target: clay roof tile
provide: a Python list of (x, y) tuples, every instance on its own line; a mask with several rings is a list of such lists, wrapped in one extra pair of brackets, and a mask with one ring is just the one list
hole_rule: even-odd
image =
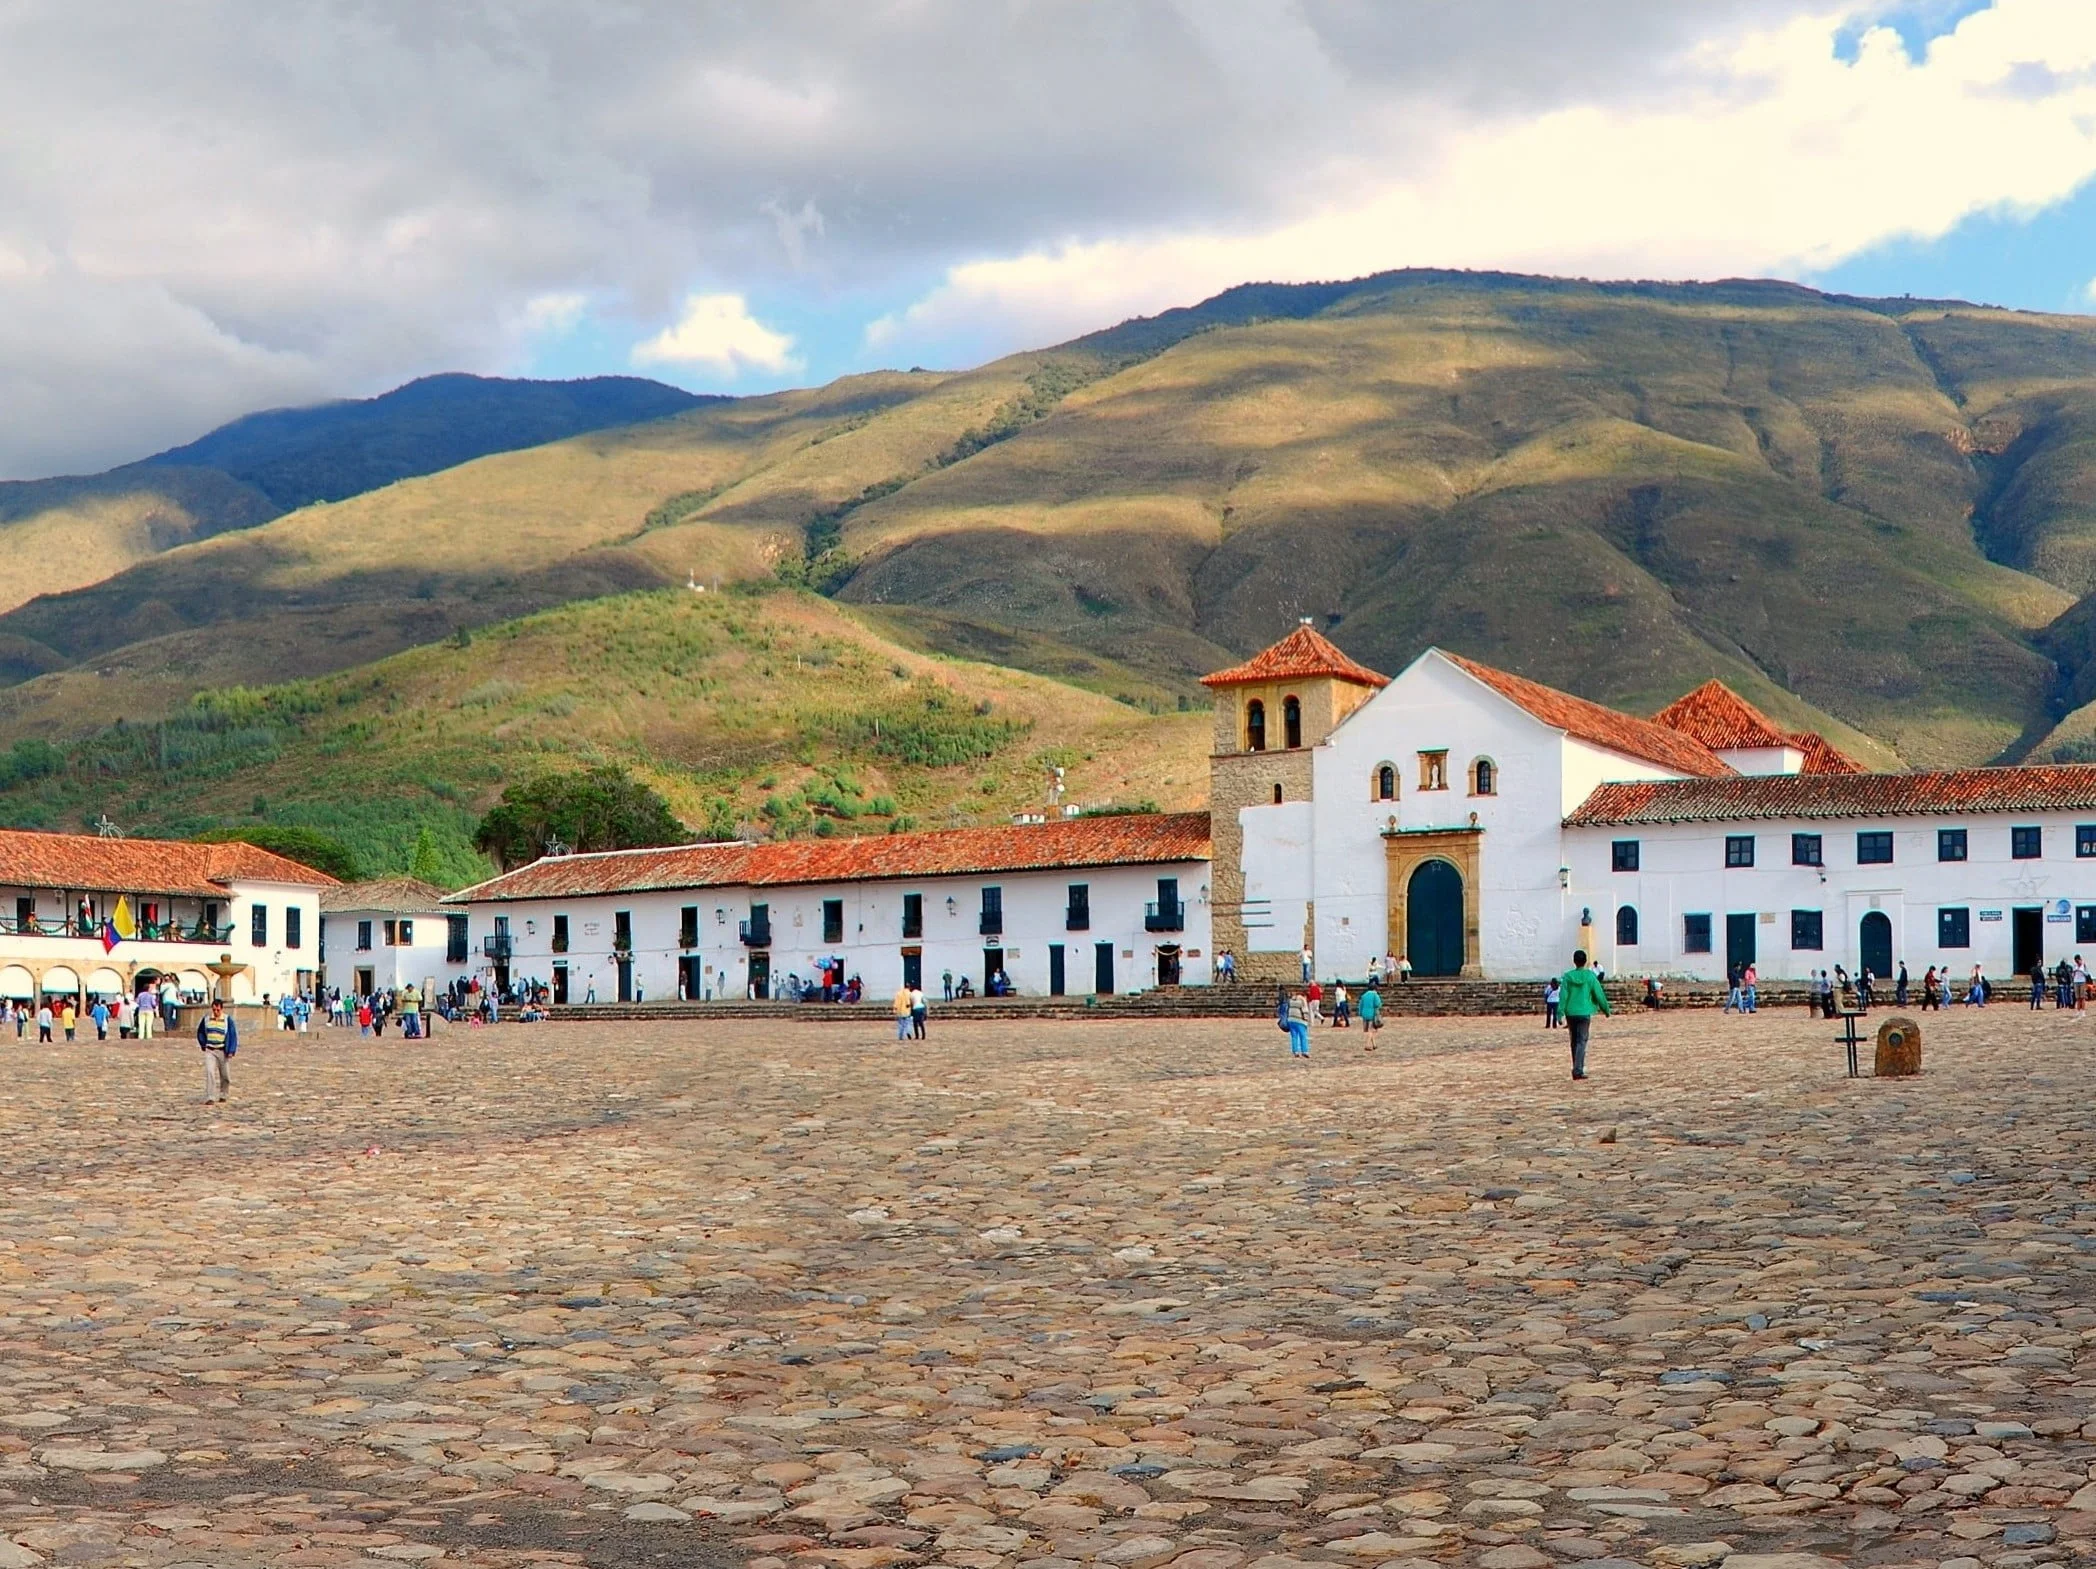
[(1214, 688), (1281, 681), (1322, 678), (1333, 678), (1376, 688), (1388, 685), (1390, 678), (1357, 663), (1308, 625), (1300, 625), (1283, 639), (1241, 664), (1203, 677), (1202, 684)]
[(1615, 752), (1693, 776), (1726, 777), (1734, 772), (1701, 741), (1655, 721), (1638, 718), (1457, 655), (1447, 654), (1450, 661), (1544, 723), (1568, 735)]

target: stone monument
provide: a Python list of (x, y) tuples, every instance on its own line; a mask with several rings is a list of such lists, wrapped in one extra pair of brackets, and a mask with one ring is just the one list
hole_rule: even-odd
[(1903, 1016), (1886, 1018), (1877, 1030), (1873, 1072), (1876, 1077), (1916, 1076), (1921, 1073), (1921, 1033), (1917, 1021)]

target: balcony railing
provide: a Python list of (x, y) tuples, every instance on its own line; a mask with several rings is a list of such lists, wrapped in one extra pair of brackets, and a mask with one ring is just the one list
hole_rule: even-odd
[(768, 948), (773, 940), (768, 919), (760, 922), (744, 921), (738, 923), (738, 932), (741, 942), (746, 946), (754, 948)]
[[(171, 922), (140, 922), (126, 941), (185, 942), (208, 944), (225, 944), (231, 941), (234, 928), (231, 923), (213, 924), (199, 921), (193, 923)], [(0, 917), (0, 934), (62, 938), (99, 938), (102, 929), (99, 921), (86, 924), (68, 919)]]
[(1185, 904), (1181, 901), (1164, 904), (1153, 902), (1146, 905), (1145, 930), (1151, 932), (1180, 932), (1184, 930), (1185, 920)]
[(1089, 905), (1071, 905), (1066, 908), (1066, 916), (1065, 927), (1066, 931), (1081, 932), (1090, 930)]
[(979, 920), (979, 934), (986, 936), (1001, 935), (1004, 930), (1004, 919), (1002, 910), (982, 910)]
[(513, 954), (513, 940), (508, 934), (495, 934), (483, 938), (482, 951), (484, 957), (497, 962), (507, 962)]

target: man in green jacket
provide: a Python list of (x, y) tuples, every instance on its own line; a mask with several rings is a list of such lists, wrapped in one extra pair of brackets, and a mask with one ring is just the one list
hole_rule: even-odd
[(1563, 974), (1560, 980), (1560, 1005), (1570, 1038), (1573, 1080), (1587, 1079), (1585, 1063), (1590, 1029), (1595, 1012), (1611, 1014), (1610, 1006), (1600, 979), (1588, 966), (1588, 954), (1582, 948), (1573, 954), (1573, 968)]

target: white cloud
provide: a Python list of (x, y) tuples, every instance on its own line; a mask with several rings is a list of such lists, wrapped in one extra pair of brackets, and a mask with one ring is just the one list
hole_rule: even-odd
[[(741, 378), (834, 374), (873, 356), (945, 364), (1078, 332), (1249, 279), (1342, 276), (1416, 262), (1675, 275), (1810, 268), (1906, 229), (1929, 234), (1989, 204), (2020, 210), (2055, 201), (2091, 169), (2090, 6), (2083, 0), (1999, 0), (1914, 64), (1878, 36), (1847, 66), (1832, 53), (1835, 29), (1897, 0), (1383, 0), (1120, 0), (1105, 6), (783, 0), (742, 7), (641, 0), (578, 10), (546, 0), (288, 0), (97, 8), (68, 0), (5, 0), (0, 28), (0, 476), (136, 458), (252, 407), (376, 391), (432, 369), (514, 371), (566, 336), (565, 365), (628, 325), (648, 359)], [(721, 304), (678, 319), (696, 278), (710, 301), (759, 299), (794, 314), (800, 342)]]
[(966, 351), (1045, 341), (1201, 297), (1239, 282), (1325, 280), (1409, 265), (1498, 268), (1606, 276), (1698, 277), (1820, 270), (1895, 236), (1936, 237), (1980, 211), (2034, 212), (2063, 199), (2096, 174), (2096, 7), (2041, 0), (2000, 0), (1912, 59), (1890, 29), (1866, 31), (1851, 62), (1835, 57), (1839, 12), (1697, 47), (1682, 58), (1674, 90), (1652, 104), (1579, 103), (1544, 113), (1398, 130), (1415, 156), (1385, 162), (1404, 173), (1362, 178), (1353, 190), (1276, 224), (1186, 225), (1068, 240), (954, 265), (932, 292), (867, 328), (868, 348), (959, 347)]
[(526, 301), (520, 314), (520, 328), (529, 335), (543, 337), (560, 337), (572, 332), (581, 321), (589, 306), (589, 296), (582, 291), (551, 291), (535, 295)]
[(635, 366), (687, 366), (708, 369), (729, 378), (751, 369), (776, 374), (799, 368), (800, 362), (793, 356), (794, 338), (770, 329), (750, 314), (744, 296), (732, 293), (688, 295), (677, 323), (632, 350)]

